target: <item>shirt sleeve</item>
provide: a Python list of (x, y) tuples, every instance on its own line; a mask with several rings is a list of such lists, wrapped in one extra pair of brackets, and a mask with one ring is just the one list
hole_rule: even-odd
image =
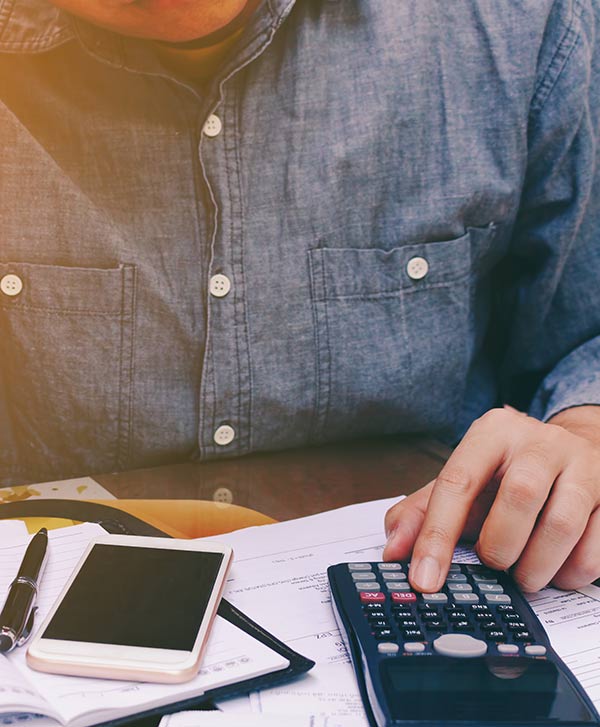
[(589, 404), (600, 405), (600, 50), (600, 4), (592, 0), (562, 4), (569, 9), (552, 20), (553, 26), (547, 33), (559, 38), (540, 55), (539, 78), (531, 106), (528, 133), (528, 157), (521, 204), (506, 264), (499, 272), (498, 321), (505, 320), (504, 359), (503, 370), (504, 400), (526, 409), (535, 417), (546, 420), (565, 408)]

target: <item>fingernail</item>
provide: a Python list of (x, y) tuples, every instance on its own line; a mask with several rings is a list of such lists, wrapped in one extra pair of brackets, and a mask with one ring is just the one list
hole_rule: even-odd
[(432, 592), (436, 589), (440, 574), (441, 569), (437, 560), (430, 556), (426, 556), (415, 563), (412, 561), (410, 571), (411, 581), (420, 591), (427, 592)]
[(386, 540), (389, 542), (393, 538), (396, 532), (397, 528), (393, 528), (389, 529), (386, 526), (385, 531)]

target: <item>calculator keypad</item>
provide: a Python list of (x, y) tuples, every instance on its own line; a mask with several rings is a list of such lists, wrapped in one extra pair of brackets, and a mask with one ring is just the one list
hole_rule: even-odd
[(496, 653), (502, 655), (524, 655), (540, 658), (546, 655), (546, 647), (534, 643), (525, 621), (517, 611), (510, 596), (499, 581), (498, 575), (482, 566), (452, 564), (443, 587), (438, 593), (424, 594), (413, 592), (407, 578), (409, 563), (352, 563), (347, 566), (372, 637), (377, 644), (377, 652), (383, 656), (397, 655), (402, 652), (410, 654), (436, 653), (459, 657)]

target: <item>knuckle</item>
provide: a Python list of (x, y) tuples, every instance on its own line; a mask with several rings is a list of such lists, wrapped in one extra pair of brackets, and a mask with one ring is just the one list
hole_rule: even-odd
[(588, 478), (579, 478), (578, 483), (569, 487), (569, 499), (571, 507), (574, 512), (587, 515), (594, 509), (596, 502), (596, 497), (597, 481), (593, 476)]
[(537, 439), (526, 447), (528, 448), (519, 456), (523, 463), (528, 469), (539, 472), (540, 470), (544, 471), (548, 469), (548, 465), (552, 462), (553, 455), (556, 451), (556, 444), (553, 437), (546, 436), (542, 439)]
[(545, 537), (553, 543), (560, 543), (571, 536), (578, 531), (578, 518), (570, 513), (558, 510), (547, 513), (543, 520), (542, 526)]
[(477, 549), (478, 556), (485, 565), (496, 570), (505, 570), (511, 566), (515, 560), (507, 550), (497, 544), (486, 542), (480, 542)]
[(463, 495), (470, 491), (472, 487), (472, 482), (471, 477), (466, 468), (456, 465), (446, 466), (439, 475), (436, 480), (435, 486), (436, 490), (453, 495)]
[(512, 416), (509, 411), (503, 408), (492, 408), (487, 411), (476, 420), (473, 424), (479, 428), (491, 428), (493, 429), (501, 425), (503, 426)]
[(535, 593), (548, 584), (545, 581), (540, 579), (535, 573), (527, 570), (516, 569), (513, 575), (515, 580), (522, 591), (526, 593)]
[(573, 562), (570, 568), (579, 587), (586, 585), (588, 585), (600, 577), (600, 556), (596, 556), (588, 555), (587, 557), (583, 556), (578, 558), (574, 558)]
[(540, 497), (539, 490), (538, 479), (531, 471), (522, 468), (510, 473), (510, 475), (501, 487), (501, 492), (509, 507), (519, 510), (525, 510), (538, 509), (544, 499)]
[(388, 537), (395, 527), (397, 522), (400, 517), (400, 511), (399, 504), (395, 505), (387, 511), (384, 517), (384, 531)]
[(423, 542), (434, 546), (446, 546), (451, 540), (450, 534), (446, 528), (438, 525), (427, 525), (424, 529), (422, 533)]

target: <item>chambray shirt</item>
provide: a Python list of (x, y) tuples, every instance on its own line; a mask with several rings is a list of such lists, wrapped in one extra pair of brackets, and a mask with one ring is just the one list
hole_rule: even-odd
[(10, 483), (135, 467), (191, 458), (212, 458), (384, 433), (429, 432), (455, 443), (478, 415), (506, 401), (544, 419), (567, 407), (600, 402), (600, 194), (598, 178), (600, 3), (585, 0), (266, 0), (218, 76), (201, 89), (163, 68), (151, 42), (123, 38), (70, 17), (42, 0), (0, 0), (0, 480)]

